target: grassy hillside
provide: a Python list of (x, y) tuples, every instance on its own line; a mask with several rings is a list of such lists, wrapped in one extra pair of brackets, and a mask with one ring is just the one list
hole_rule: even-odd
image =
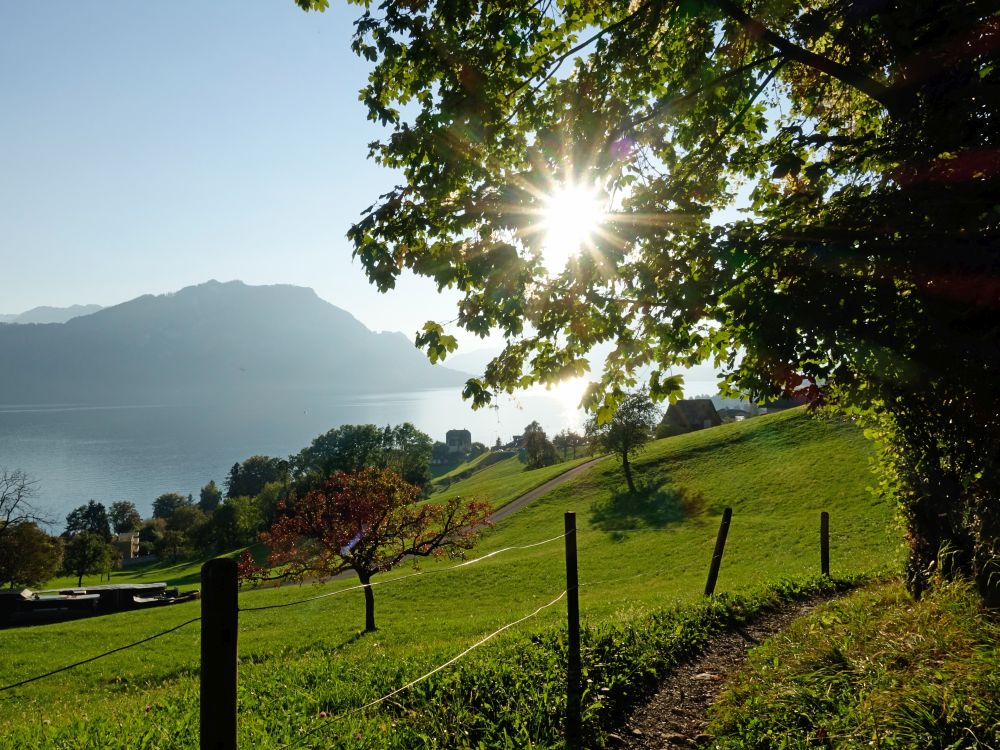
[(827, 604), (754, 652), (740, 674), (734, 675), (715, 710), (709, 731), (715, 736), (714, 747), (729, 750), (778, 747), (799, 748), (822, 746), (904, 748), (908, 749), (997, 747), (1000, 739), (1000, 622), (983, 612), (975, 592), (963, 584), (944, 585), (915, 603), (898, 584), (885, 584)]
[(436, 499), (445, 499), (458, 496), (469, 498), (480, 497), (489, 500), (497, 509), (518, 497), (591, 458), (587, 456), (557, 463), (550, 466), (530, 470), (526, 469), (524, 463), (515, 455), (477, 471), (467, 478), (451, 484), (432, 496)]
[[(104, 584), (133, 583), (150, 583), (165, 582), (171, 587), (180, 587), (185, 590), (199, 587), (201, 565), (209, 558), (198, 558), (196, 559), (181, 559), (175, 562), (168, 560), (156, 560), (125, 567), (112, 573), (110, 581), (98, 575), (83, 575), (83, 586), (91, 586)], [(77, 576), (60, 576), (45, 584), (45, 589), (77, 588)]]
[(488, 461), (495, 455), (491, 452), (487, 451), (469, 460), (452, 467), (442, 467), (445, 469), (439, 474), (435, 475), (431, 482), (433, 486), (453, 479), (457, 476), (466, 472), (474, 472), (484, 461)]
[[(506, 520), (484, 538), (475, 555), (542, 541), (561, 535), (565, 510), (578, 513), (582, 616), (592, 626), (621, 629), (619, 638), (635, 638), (630, 628), (663, 627), (662, 610), (699, 600), (721, 508), (730, 504), (735, 513), (718, 590), (758, 592), (777, 577), (803, 577), (818, 571), (818, 511), (830, 510), (834, 575), (853, 574), (896, 565), (900, 551), (889, 510), (867, 494), (869, 447), (854, 426), (790, 412), (655, 442), (635, 464), (643, 497), (627, 497), (616, 463), (607, 460)], [(470, 566), (448, 570), (447, 560), (428, 564), (423, 575), (390, 583), (413, 570), (399, 569), (375, 590), (379, 633), (358, 638), (363, 616), (361, 592), (355, 591), (290, 608), (241, 613), (241, 743), (263, 749), (279, 747), (323, 721), (319, 712), (338, 713), (376, 698), (461, 652), (490, 632), (555, 600), (564, 587), (563, 539), (527, 549), (512, 549)], [(45, 746), (190, 747), (196, 746), (198, 629), (195, 624), (146, 645), (0, 695), (0, 734), (30, 748), (44, 718)], [(541, 666), (545, 654), (558, 654), (564, 611), (561, 601), (476, 651), (457, 673), (447, 670), (387, 705), (318, 732), (323, 741), (304, 740), (303, 747), (327, 747), (335, 736), (347, 747), (415, 747), (421, 726), (479, 726), (483, 747), (524, 747), (526, 737), (544, 747), (559, 705), (557, 668)], [(0, 633), (0, 685), (128, 642), (199, 615), (197, 604)], [(526, 473), (498, 463), (450, 490), (471, 495), (476, 485), (500, 505)], [(240, 607), (270, 605), (346, 588), (353, 581), (243, 592)], [(511, 681), (509, 700), (479, 690), (476, 679), (489, 672), (493, 681)], [(458, 676), (473, 681), (443, 702), (429, 700)], [(425, 746), (469, 747), (473, 739), (451, 734)], [(454, 724), (434, 724), (438, 709), (454, 716)], [(414, 714), (404, 707), (429, 702)]]

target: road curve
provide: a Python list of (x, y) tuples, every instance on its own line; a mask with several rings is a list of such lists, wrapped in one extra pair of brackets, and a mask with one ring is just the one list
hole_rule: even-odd
[[(498, 509), (491, 516), (491, 520), (495, 523), (505, 519), (517, 511), (588, 469), (601, 461), (605, 460), (609, 456), (601, 456), (583, 463), (561, 474), (520, 496)], [(349, 569), (333, 576), (311, 579), (301, 582), (321, 583), (356, 576), (355, 570)], [(272, 588), (281, 585), (277, 582), (270, 581), (257, 584), (254, 589)]]
[(491, 516), (493, 523), (503, 520), (517, 511), (553, 490), (558, 486), (584, 472), (599, 462), (604, 460), (608, 456), (602, 456), (583, 463), (548, 481), (497, 509)]

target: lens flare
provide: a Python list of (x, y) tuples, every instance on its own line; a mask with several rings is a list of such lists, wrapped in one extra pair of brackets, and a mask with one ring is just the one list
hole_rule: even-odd
[(604, 217), (604, 210), (598, 189), (592, 186), (569, 184), (558, 188), (545, 198), (545, 205), (543, 213), (543, 228), (545, 235), (542, 255), (545, 266), (552, 274), (561, 271), (569, 260), (590, 244)]

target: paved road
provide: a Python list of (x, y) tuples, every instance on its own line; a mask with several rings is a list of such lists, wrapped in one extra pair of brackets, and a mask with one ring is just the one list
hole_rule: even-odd
[(586, 471), (599, 462), (605, 460), (608, 456), (602, 456), (586, 462), (577, 466), (513, 500), (495, 511), (492, 515), (492, 520), (497, 523), (551, 491), (565, 482)]

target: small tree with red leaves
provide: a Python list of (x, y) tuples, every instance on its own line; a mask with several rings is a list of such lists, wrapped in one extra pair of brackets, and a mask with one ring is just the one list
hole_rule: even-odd
[(365, 632), (375, 631), (374, 597), (370, 583), (372, 575), (389, 571), (406, 558), (427, 557), (471, 548), (483, 527), (490, 524), (491, 507), (486, 503), (455, 498), (444, 503), (418, 502), (420, 490), (389, 469), (366, 468), (350, 473), (338, 472), (329, 477), (321, 488), (313, 490), (295, 503), (261, 538), (270, 550), (267, 560), (271, 567), (280, 570), (273, 576), (255, 565), (248, 552), (240, 562), (240, 575), (248, 579), (280, 579), (301, 580), (308, 577), (327, 577), (349, 570), (355, 571), (365, 589)]

